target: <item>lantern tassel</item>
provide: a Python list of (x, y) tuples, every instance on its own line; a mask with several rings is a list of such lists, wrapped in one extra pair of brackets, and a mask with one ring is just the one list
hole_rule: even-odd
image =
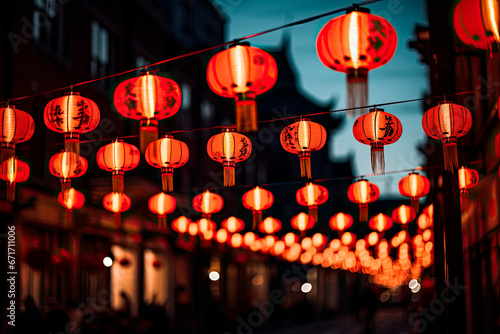
[(163, 215), (158, 215), (158, 225), (159, 229), (163, 230), (167, 230), (167, 219), (165, 214)]
[(444, 166), (445, 171), (449, 171), (453, 173), (454, 173), (454, 168), (458, 168), (458, 155), (457, 148), (456, 139), (452, 140), (451, 138), (445, 142), (443, 139), (443, 143)]
[(254, 211), (253, 216), (253, 221), (252, 230), (256, 230), (257, 226), (262, 220), (262, 211)]
[(411, 206), (415, 211), (417, 214), (419, 211), (419, 198), (417, 197), (411, 197)]
[(460, 196), (461, 207), (462, 211), (466, 211), (468, 208), (468, 194), (466, 193), (461, 193)]
[(118, 172), (118, 173), (112, 175), (112, 186), (113, 192), (118, 193), (123, 193), (124, 191), (124, 178), (123, 173)]
[(371, 162), (372, 170), (374, 174), (385, 174), (385, 160), (384, 155), (383, 144), (376, 142), (375, 144), (371, 146)]
[(70, 190), (71, 186), (71, 180), (69, 179), (61, 179), (61, 187), (63, 194), (63, 196), (65, 196), (65, 192)]
[(246, 133), (258, 130), (257, 121), (257, 108), (255, 98), (255, 94), (249, 92), (249, 93), (237, 95), (236, 100), (236, 114), (237, 132)]
[(224, 181), (224, 187), (231, 187), (235, 185), (235, 162), (233, 161), (224, 161), (223, 164), (224, 173), (223, 177)]
[(301, 174), (301, 177), (305, 177), (309, 179), (311, 179), (311, 169), (310, 152), (301, 152), (297, 155), (299, 155)]
[[(368, 70), (363, 68), (357, 69), (349, 69), (347, 76), (347, 108), (354, 108), (366, 106), (368, 105), (368, 84), (367, 82)], [(358, 109), (347, 110), (347, 116), (352, 117), (358, 114), (359, 115), (363, 114), (366, 112), (365, 108), (358, 108)]]
[(157, 126), (153, 126), (149, 125), (151, 126), (141, 126), (140, 129), (140, 151), (144, 153), (150, 143), (158, 139), (158, 130)]
[(119, 213), (114, 213), (114, 222), (115, 228), (120, 228), (122, 224), (121, 218), (121, 214)]
[(76, 153), (74, 154), (70, 154), (69, 157), (69, 164), (72, 165), (77, 164), (80, 158), (80, 151), (79, 134), (77, 133), (66, 133), (65, 136), (65, 151), (67, 152)]
[(360, 204), (359, 207), (359, 218), (360, 222), (367, 222), (368, 220), (368, 204)]
[(6, 195), (6, 200), (9, 202), (14, 202), (15, 198), (15, 183), (9, 183), (7, 184)]
[(162, 181), (162, 191), (166, 193), (174, 191), (173, 190), (173, 168), (171, 167), (166, 167), (168, 168), (163, 168), (161, 169)]
[(71, 227), (73, 224), (73, 217), (72, 210), (67, 209), (65, 210), (64, 223), (64, 227)]
[(15, 156), (15, 150), (13, 146), (13, 145), (11, 146), (2, 146), (0, 150), (1, 150), (0, 157), (0, 164), (9, 159)]
[(309, 206), (309, 215), (311, 215), (313, 217), (315, 222), (319, 221), (318, 220), (318, 213), (317, 206)]

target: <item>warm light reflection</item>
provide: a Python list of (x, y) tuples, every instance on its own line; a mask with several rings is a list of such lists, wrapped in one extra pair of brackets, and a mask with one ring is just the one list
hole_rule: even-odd
[(140, 80), (140, 85), (141, 99), (140, 100), (143, 113), (143, 117), (144, 116), (149, 119), (154, 118), (156, 109), (156, 96), (157, 90), (156, 92), (157, 83), (156, 77), (148, 73), (141, 76), (139, 80)]
[(299, 149), (303, 151), (308, 150), (310, 146), (311, 135), (310, 130), (309, 122), (307, 121), (300, 121), (298, 122), (297, 131), (297, 140), (299, 145)]
[(359, 52), (358, 54), (359, 45), (360, 31), (359, 33), (358, 12), (354, 11), (350, 13), (349, 32), (349, 47), (353, 68), (357, 69), (359, 66)]
[(248, 90), (247, 85), (248, 78), (249, 58), (246, 51), (245, 47), (237, 45), (228, 49), (230, 61), (229, 61), (231, 72), (232, 77), (232, 81), (237, 85), (233, 88), (235, 92), (239, 93), (243, 93)]

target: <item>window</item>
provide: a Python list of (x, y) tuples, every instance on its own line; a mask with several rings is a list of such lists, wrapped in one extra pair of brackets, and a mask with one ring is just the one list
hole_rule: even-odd
[[(109, 35), (108, 31), (97, 22), (93, 21), (91, 24), (91, 65), (90, 63), (91, 77), (96, 78), (103, 77), (110, 74), (109, 48)], [(106, 84), (109, 80), (101, 80), (96, 82), (96, 85), (102, 88), (107, 88)]]
[(33, 23), (33, 37), (35, 41), (44, 46), (53, 52), (60, 56), (66, 56), (65, 42), (63, 43), (65, 39), (65, 29), (63, 29), (63, 16), (62, 12), (63, 6), (59, 4), (57, 0), (34, 0)]

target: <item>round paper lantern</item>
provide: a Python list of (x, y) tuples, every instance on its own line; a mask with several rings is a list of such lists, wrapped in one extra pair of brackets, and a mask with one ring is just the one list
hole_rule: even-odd
[(356, 140), (371, 147), (371, 159), (372, 171), (375, 173), (385, 173), (384, 146), (396, 142), (400, 137), (402, 133), (402, 125), (399, 119), (393, 115), (384, 111), (383, 109), (375, 108), (370, 110), (368, 114), (362, 115), (355, 120), (353, 127), (353, 133)]
[(6, 196), (6, 200), (12, 202), (15, 200), (15, 183), (25, 182), (29, 178), (30, 170), (28, 164), (20, 160), (15, 157), (11, 157), (1, 163), (0, 172), (0, 179), (1, 179), (7, 182)]
[(243, 241), (243, 238), (241, 234), (238, 233), (234, 233), (229, 240), (229, 245), (234, 248), (238, 248), (242, 245)]
[(433, 226), (433, 219), (430, 217), (424, 212), (425, 213), (420, 214), (417, 220), (417, 223), (418, 227), (420, 230), (424, 230)]
[(71, 178), (76, 178), (81, 176), (85, 174), (87, 170), (88, 166), (87, 160), (81, 156), (76, 156), (76, 154), (72, 152), (66, 152), (62, 151), (64, 152), (57, 153), (52, 156), (49, 162), (49, 170), (52, 175), (61, 179), (62, 191), (68, 190), (71, 186)]
[(411, 205), (417, 214), (419, 210), (419, 198), (425, 196), (429, 193), (430, 189), (430, 183), (429, 179), (417, 173), (411, 173), (407, 176), (402, 178), (399, 182), (399, 190), (401, 195), (411, 198)]
[(69, 92), (64, 96), (53, 99), (47, 104), (44, 110), (44, 121), (47, 127), (51, 130), (60, 133), (64, 133), (65, 137), (65, 151), (76, 153), (79, 157), (79, 134), (89, 132), (95, 129), (99, 123), (100, 119), (100, 112), (95, 102), (88, 98), (82, 97), (78, 92)]
[(299, 214), (291, 218), (291, 227), (299, 231), (300, 231), (302, 236), (305, 236), (306, 231), (314, 227), (315, 223), (314, 217), (305, 213), (299, 213)]
[(205, 234), (209, 231), (214, 231), (216, 228), (216, 224), (207, 218), (200, 218), (196, 223), (198, 226), (198, 234), (204, 235)]
[(353, 219), (351, 215), (340, 212), (331, 217), (329, 221), (329, 224), (332, 230), (335, 230), (341, 232), (345, 231), (347, 229), (353, 225)]
[(175, 210), (176, 206), (176, 199), (172, 196), (161, 192), (150, 197), (148, 204), (150, 211), (158, 216), (158, 227), (161, 229), (167, 229), (166, 215), (171, 213)]
[(471, 112), (466, 108), (462, 106), (444, 101), (437, 106), (426, 111), (422, 119), (422, 126), (426, 134), (431, 137), (442, 141), (444, 158), (444, 169), (453, 172), (454, 168), (458, 168), (457, 138), (467, 134), (471, 128), (472, 122)]
[(245, 226), (245, 224), (243, 220), (232, 216), (222, 221), (221, 226), (230, 233), (233, 233), (238, 232), (243, 230)]
[(380, 233), (385, 231), (391, 228), (393, 224), (393, 222), (391, 218), (387, 215), (380, 213), (379, 214), (373, 217), (369, 220), (369, 226), (371, 229), (376, 231)]
[(269, 209), (272, 205), (274, 201), (273, 194), (269, 191), (256, 186), (256, 187), (248, 191), (243, 195), (242, 200), (243, 204), (246, 209), (252, 210), (253, 220), (253, 226), (252, 228), (254, 231), (257, 226), (262, 220), (262, 210)]
[(131, 78), (120, 83), (117, 87), (114, 93), (114, 104), (117, 111), (124, 117), (140, 121), (140, 144), (141, 152), (144, 152), (150, 143), (158, 138), (158, 121), (175, 115), (181, 107), (182, 99), (182, 94), (179, 85), (173, 80), (163, 77), (155, 75), (154, 72), (145, 71), (138, 77)]
[(359, 204), (359, 218), (360, 222), (364, 222), (368, 221), (368, 204), (373, 202), (377, 200), (380, 195), (379, 188), (374, 184), (367, 181), (367, 180), (362, 179), (350, 185), (348, 189), (348, 197), (350, 201)]
[(115, 227), (119, 228), (121, 225), (121, 212), (125, 212), (130, 208), (131, 204), (131, 200), (129, 196), (124, 193), (111, 192), (104, 196), (103, 201), (103, 205), (105, 209), (109, 211), (114, 213), (114, 217)]
[(462, 210), (466, 210), (468, 207), (468, 190), (476, 186), (477, 186), (479, 179), (479, 175), (477, 171), (473, 169), (470, 169), (466, 167), (461, 167), (458, 171), (459, 186)]
[(198, 212), (203, 213), (203, 218), (210, 218), (213, 213), (216, 213), (222, 210), (224, 202), (223, 203), (223, 198), (219, 195), (206, 190), (202, 193), (194, 197), (192, 203), (194, 209)]
[(192, 220), (184, 216), (180, 216), (172, 221), (172, 229), (177, 232), (180, 233), (186, 233), (188, 229), (189, 224), (193, 223), (192, 222)]
[[(368, 9), (355, 7), (343, 15), (332, 19), (322, 28), (317, 37), (316, 44), (316, 50), (319, 58), (326, 67), (347, 74), (347, 108), (353, 108), (368, 105), (368, 91), (367, 80), (369, 71), (384, 65), (390, 61), (395, 53), (397, 45), (397, 37), (395, 29), (387, 20), (379, 16), (370, 14)], [(349, 114), (354, 115), (353, 111)]]
[(114, 193), (123, 193), (124, 189), (124, 182), (123, 177), (125, 171), (131, 170), (138, 166), (140, 159), (140, 151), (136, 146), (129, 144), (117, 139), (117, 140), (110, 144), (104, 146), (99, 149), (97, 153), (97, 163), (100, 168), (106, 171), (112, 171), (112, 187)]
[(311, 152), (317, 151), (323, 147), (326, 141), (326, 131), (323, 126), (317, 123), (301, 118), (283, 129), (280, 135), (280, 141), (282, 146), (286, 151), (294, 154), (298, 154), (300, 162), (301, 177), (311, 178), (311, 161), (310, 163)]
[(296, 199), (297, 203), (303, 206), (308, 206), (309, 214), (313, 217), (315, 221), (319, 221), (318, 220), (317, 206), (322, 204), (326, 202), (328, 198), (328, 192), (326, 188), (322, 186), (309, 182), (306, 186), (299, 189), (296, 193)]
[(416, 212), (413, 207), (405, 205), (402, 205), (392, 211), (392, 220), (397, 223), (402, 225), (406, 228), (408, 223), (412, 222), (416, 217)]
[(172, 135), (167, 135), (162, 138), (154, 141), (150, 143), (145, 152), (145, 158), (148, 164), (154, 167), (161, 169), (162, 181), (162, 188), (163, 192), (169, 192), (173, 191), (173, 170), (186, 164), (189, 158), (189, 150), (187, 146), (184, 142), (174, 139)]
[(85, 202), (85, 197), (82, 193), (77, 190), (73, 188), (69, 188), (69, 189), (61, 191), (58, 195), (57, 199), (59, 204), (65, 208), (67, 212), (71, 212), (75, 209), (81, 209)]
[(246, 160), (250, 156), (252, 149), (252, 145), (250, 139), (244, 135), (235, 132), (233, 127), (222, 128), (222, 133), (212, 136), (207, 143), (207, 150), (209, 157), (218, 162), (222, 163), (224, 171), (224, 187), (235, 186), (235, 163)]
[(13, 106), (8, 105), (0, 110), (0, 163), (2, 163), (6, 160), (15, 156), (15, 144), (26, 141), (30, 139), (34, 133), (35, 125), (33, 118), (27, 113), (17, 109)]
[(291, 232), (289, 232), (283, 236), (283, 241), (284, 241), (286, 246), (289, 247), (293, 245), (294, 243), (298, 242), (299, 238), (299, 236)]
[(273, 234), (281, 230), (282, 226), (282, 225), (281, 221), (272, 217), (266, 217), (258, 226), (258, 228), (260, 232), (268, 234)]
[(228, 231), (223, 228), (221, 229), (220, 229), (216, 232), (216, 236), (215, 237), (216, 241), (220, 244), (226, 243), (228, 239), (229, 236)]
[(379, 241), (379, 234), (376, 232), (370, 232), (365, 238), (367, 243), (371, 246), (375, 246)]
[(277, 78), (277, 66), (275, 61), (271, 55), (264, 51), (258, 48), (243, 44), (234, 45), (225, 50), (218, 53), (210, 59), (207, 69), (207, 82), (212, 91), (221, 96), (229, 98), (234, 98), (236, 102), (236, 115), (237, 131), (245, 133), (258, 130), (257, 123), (257, 111), (255, 99), (257, 95), (264, 93), (275, 85)]
[(357, 237), (354, 233), (348, 232), (344, 232), (342, 235), (340, 241), (341, 239), (342, 244), (348, 247), (354, 245), (357, 239)]

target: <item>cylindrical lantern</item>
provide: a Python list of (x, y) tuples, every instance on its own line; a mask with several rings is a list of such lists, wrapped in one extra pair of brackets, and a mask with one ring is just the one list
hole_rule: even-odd
[(431, 137), (442, 141), (444, 158), (444, 169), (453, 172), (454, 168), (458, 168), (457, 138), (467, 134), (471, 128), (472, 122), (471, 112), (466, 108), (462, 106), (444, 101), (437, 106), (426, 111), (422, 119), (422, 126), (426, 134)]
[(235, 186), (235, 163), (246, 160), (250, 156), (252, 149), (252, 144), (249, 138), (239, 133), (235, 132), (233, 127), (222, 128), (222, 133), (212, 136), (207, 143), (207, 150), (209, 157), (216, 161), (222, 163), (224, 171), (224, 187)]
[(419, 211), (419, 199), (424, 196), (428, 194), (430, 190), (430, 183), (429, 179), (417, 173), (411, 173), (407, 176), (402, 178), (399, 182), (399, 190), (401, 195), (411, 198), (411, 205), (414, 209), (416, 213)]
[(30, 170), (28, 164), (20, 160), (15, 157), (11, 157), (1, 163), (0, 170), (0, 179), (1, 179), (7, 182), (6, 197), (7, 201), (13, 202), (15, 198), (15, 183), (25, 182), (29, 178)]
[(299, 214), (291, 218), (291, 227), (301, 232), (302, 237), (304, 237), (306, 233), (306, 231), (314, 227), (315, 222), (314, 217), (305, 213), (299, 213)]
[(473, 169), (470, 169), (466, 167), (461, 167), (458, 171), (459, 186), (462, 210), (466, 210), (468, 207), (468, 190), (478, 185), (479, 179), (479, 175), (477, 171)]
[(15, 157), (15, 144), (26, 141), (30, 139), (34, 133), (35, 125), (33, 118), (27, 113), (17, 109), (13, 106), (8, 105), (0, 110), (0, 164), (11, 157)]
[(402, 225), (405, 230), (407, 229), (407, 224), (413, 221), (416, 217), (416, 212), (414, 208), (410, 206), (404, 205), (402, 205), (392, 211), (392, 220), (397, 223)]
[(350, 201), (359, 204), (359, 218), (360, 222), (364, 222), (368, 221), (368, 204), (373, 202), (377, 200), (380, 195), (379, 188), (374, 184), (362, 179), (350, 185), (348, 189), (348, 197)]
[(140, 121), (140, 144), (141, 152), (145, 152), (149, 144), (158, 138), (158, 121), (172, 116), (176, 114), (180, 108), (182, 103), (182, 96), (180, 86), (174, 81), (167, 78), (155, 75), (151, 72), (145, 71), (139, 77), (131, 78), (120, 83), (117, 87), (114, 93), (114, 104), (117, 111), (124, 117)]
[(227, 49), (216, 54), (210, 60), (207, 69), (207, 82), (212, 91), (221, 96), (229, 98), (234, 98), (236, 102), (236, 117), (237, 131), (245, 133), (258, 130), (257, 121), (257, 111), (255, 99), (257, 95), (264, 93), (274, 86), (277, 79), (277, 68), (276, 63), (272, 56), (266, 52), (258, 48), (242, 44), (232, 46)]
[(385, 173), (384, 146), (396, 142), (400, 137), (402, 133), (402, 125), (399, 119), (393, 115), (384, 111), (383, 109), (375, 108), (370, 110), (368, 114), (362, 115), (355, 120), (353, 127), (353, 133), (355, 138), (360, 142), (371, 146), (371, 159), (372, 171), (375, 173)]
[(221, 226), (230, 233), (234, 233), (239, 232), (243, 230), (245, 226), (245, 224), (243, 220), (232, 216), (222, 221)]
[(262, 210), (269, 209), (272, 205), (274, 201), (273, 194), (269, 191), (256, 186), (256, 187), (248, 191), (243, 195), (242, 200), (244, 207), (252, 211), (253, 217), (253, 223), (252, 228), (254, 231), (257, 226), (262, 220)]
[(282, 229), (282, 225), (281, 221), (272, 217), (266, 217), (258, 226), (258, 228), (260, 232), (268, 234), (273, 234), (277, 232)]
[(136, 146), (129, 144), (117, 139), (117, 140), (110, 144), (104, 146), (99, 149), (97, 153), (97, 163), (100, 168), (106, 171), (112, 171), (112, 187), (114, 193), (123, 193), (124, 189), (124, 184), (123, 177), (125, 171), (131, 170), (138, 166), (140, 159), (140, 151)]
[(180, 233), (186, 233), (188, 230), (189, 225), (192, 223), (192, 220), (184, 216), (180, 216), (172, 221), (172, 229), (177, 232)]
[(296, 193), (296, 199), (297, 203), (303, 206), (307, 206), (309, 210), (309, 214), (313, 216), (314, 219), (317, 223), (318, 219), (317, 206), (322, 204), (326, 202), (328, 198), (328, 192), (326, 188), (322, 186), (309, 182), (306, 186), (299, 189)]
[[(370, 14), (368, 9), (355, 7), (343, 15), (332, 19), (322, 28), (317, 37), (316, 44), (316, 50), (319, 58), (326, 67), (347, 74), (347, 108), (361, 107), (368, 105), (368, 91), (367, 80), (369, 71), (384, 65), (390, 61), (395, 53), (397, 45), (397, 35), (395, 30), (389, 22), (380, 16)], [(347, 113), (354, 116), (354, 110)]]
[(79, 155), (79, 134), (89, 132), (95, 129), (99, 123), (100, 117), (100, 112), (95, 102), (88, 98), (82, 97), (78, 92), (69, 92), (64, 96), (51, 100), (46, 106), (44, 110), (44, 121), (47, 127), (55, 132), (64, 133), (65, 137), (65, 151), (76, 153), (77, 158)]
[(342, 232), (344, 231), (353, 225), (353, 219), (351, 215), (344, 213), (340, 212), (331, 217), (329, 221), (330, 228), (337, 231)]
[(115, 227), (119, 228), (121, 225), (121, 212), (125, 212), (130, 208), (131, 204), (131, 200), (129, 196), (124, 193), (112, 192), (104, 196), (103, 201), (103, 205), (105, 209), (109, 211), (114, 213), (114, 219)]
[(189, 158), (189, 150), (187, 146), (184, 142), (174, 139), (172, 135), (167, 135), (159, 140), (152, 141), (147, 148), (145, 154), (145, 156), (147, 163), (154, 167), (161, 169), (162, 181), (162, 188), (163, 192), (169, 192), (173, 191), (173, 170), (186, 164)]
[(213, 213), (216, 213), (222, 210), (224, 202), (222, 196), (218, 195), (207, 190), (202, 193), (194, 197), (192, 203), (194, 209), (198, 212), (203, 213), (203, 218), (210, 218)]
[(380, 213), (379, 214), (375, 216), (370, 219), (369, 224), (370, 229), (374, 230), (380, 233), (385, 231), (391, 228), (393, 224), (393, 222), (391, 218), (387, 215)]
[(165, 193), (161, 192), (150, 197), (148, 202), (149, 210), (153, 213), (158, 215), (158, 227), (161, 229), (167, 229), (167, 224), (166, 215), (171, 213), (175, 210), (176, 206), (176, 199), (172, 196)]
[(71, 179), (79, 177), (85, 174), (87, 170), (88, 166), (87, 160), (84, 157), (80, 156), (77, 157), (75, 153), (63, 151), (64, 152), (57, 153), (52, 156), (49, 162), (49, 170), (52, 175), (61, 179), (62, 191), (68, 190), (71, 186)]
[(300, 161), (301, 177), (311, 178), (311, 161), (310, 163), (311, 152), (317, 151), (323, 147), (326, 141), (326, 131), (324, 127), (317, 123), (302, 118), (285, 127), (280, 134), (280, 141), (282, 146), (286, 151), (294, 154), (298, 154)]

